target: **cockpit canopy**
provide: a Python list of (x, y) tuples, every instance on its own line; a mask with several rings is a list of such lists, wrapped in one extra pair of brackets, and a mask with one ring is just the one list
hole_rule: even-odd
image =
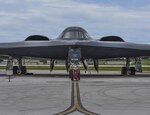
[(58, 39), (67, 40), (86, 40), (91, 39), (91, 38), (88, 34), (83, 28), (79, 27), (69, 27), (67, 28), (66, 28), (58, 38)]

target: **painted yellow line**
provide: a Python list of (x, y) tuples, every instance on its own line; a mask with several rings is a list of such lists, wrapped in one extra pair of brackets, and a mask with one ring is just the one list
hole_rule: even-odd
[(56, 115), (65, 115), (73, 112), (77, 109), (76, 108), (74, 105), (73, 107), (65, 111), (58, 114)]
[(96, 114), (92, 114), (94, 113), (88, 111), (82, 107), (81, 103), (79, 103), (80, 99), (80, 95), (78, 94), (79, 90), (78, 92), (79, 89), (77, 89), (77, 82), (75, 80), (74, 85), (74, 95), (75, 99), (74, 97), (75, 101), (75, 105), (77, 108), (77, 110), (81, 112), (87, 114), (94, 115)]
[(87, 110), (83, 107), (80, 101), (81, 101), (80, 98), (79, 89), (78, 82), (76, 81), (74, 81), (72, 85), (72, 91), (73, 89), (72, 94), (72, 104), (74, 105), (72, 105), (67, 109), (64, 111), (54, 115), (66, 115), (75, 111), (78, 111), (85, 114), (90, 115), (100, 115), (95, 113), (94, 113)]
[(73, 86), (74, 90), (74, 103), (76, 107), (78, 105), (78, 101), (77, 88), (77, 82), (75, 81), (73, 82), (74, 88)]
[(96, 114), (95, 114), (84, 109), (80, 107), (77, 107), (77, 110), (88, 115), (98, 115)]

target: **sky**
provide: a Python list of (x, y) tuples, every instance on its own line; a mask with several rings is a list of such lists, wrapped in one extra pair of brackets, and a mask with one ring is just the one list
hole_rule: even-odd
[(115, 35), (122, 37), (125, 41), (139, 43), (150, 43), (150, 0), (0, 0), (0, 42), (11, 42), (22, 41), (30, 35), (44, 35), (50, 38), (50, 39), (54, 39), (58, 37), (61, 32), (66, 28), (70, 26), (78, 26), (82, 27), (87, 30), (88, 33), (95, 39), (99, 39), (104, 36)]

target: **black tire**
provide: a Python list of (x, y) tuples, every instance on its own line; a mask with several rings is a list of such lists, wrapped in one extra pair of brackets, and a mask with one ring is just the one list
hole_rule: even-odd
[(27, 73), (26, 68), (26, 66), (22, 66), (21, 69), (21, 74), (26, 74)]
[(130, 69), (131, 75), (135, 75), (136, 69), (135, 71), (135, 67), (130, 67)]
[(79, 69), (78, 79), (80, 82), (80, 71)]
[(127, 75), (127, 68), (126, 67), (122, 67), (121, 74), (121, 75), (125, 76), (123, 75)]
[(13, 74), (18, 74), (18, 69), (19, 71), (18, 67), (19, 66), (13, 66)]
[(69, 78), (73, 78), (73, 70), (71, 68), (69, 71)]
[(74, 81), (72, 76), (71, 79), (73, 81)]

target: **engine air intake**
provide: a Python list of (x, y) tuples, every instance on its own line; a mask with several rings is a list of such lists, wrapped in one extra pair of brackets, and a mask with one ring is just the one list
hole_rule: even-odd
[(103, 37), (99, 40), (102, 41), (106, 41), (119, 42), (125, 42), (121, 37), (117, 36), (106, 36), (104, 37)]
[(49, 41), (49, 38), (45, 36), (39, 35), (32, 35), (28, 37), (24, 40), (27, 41)]

